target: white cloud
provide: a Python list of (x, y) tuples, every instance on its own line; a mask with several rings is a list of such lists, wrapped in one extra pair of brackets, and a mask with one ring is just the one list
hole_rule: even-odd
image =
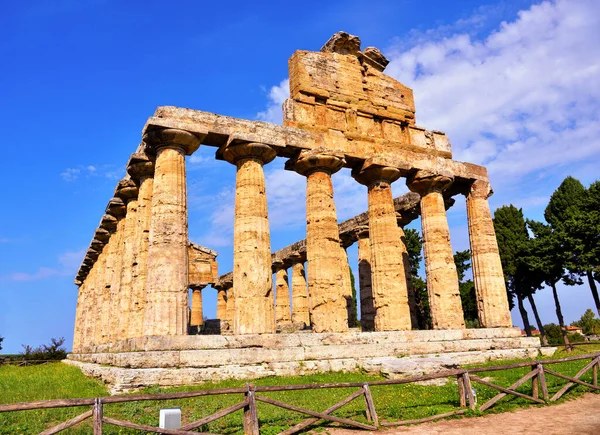
[(257, 118), (260, 120), (276, 124), (281, 124), (283, 119), (282, 114), (282, 106), (284, 102), (289, 96), (289, 79), (286, 78), (279, 83), (279, 85), (273, 86), (270, 90), (268, 96), (268, 104), (266, 109), (257, 114)]
[(497, 29), (482, 40), (475, 40), (467, 33), (453, 34), (437, 39), (422, 38), (416, 46), (391, 51), (391, 61), (386, 72), (414, 89), (419, 125), (444, 130), (449, 134), (455, 158), (487, 166), (494, 185), (518, 184), (529, 174), (550, 168), (600, 159), (600, 46), (593, 41), (600, 41), (600, 4), (593, 0), (570, 1), (558, 0), (554, 2), (545, 2), (520, 12), (514, 21), (501, 23)]
[(64, 171), (60, 175), (63, 180), (68, 182), (77, 180), (78, 179), (81, 172), (81, 169), (75, 168), (68, 168)]
[(78, 251), (67, 251), (64, 253), (59, 255), (57, 259), (58, 266), (54, 267), (39, 267), (37, 271), (32, 273), (20, 272), (14, 272), (8, 275), (8, 279), (11, 281), (17, 281), (21, 282), (42, 280), (55, 277), (74, 276), (87, 250), (83, 249)]
[(73, 168), (66, 168), (60, 175), (63, 180), (69, 182), (75, 181), (80, 178), (101, 177), (113, 180), (117, 180), (121, 178), (125, 175), (125, 169), (116, 165), (108, 164), (99, 166), (89, 165), (78, 165)]

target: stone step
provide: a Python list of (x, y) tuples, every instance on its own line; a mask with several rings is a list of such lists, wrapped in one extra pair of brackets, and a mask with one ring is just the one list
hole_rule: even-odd
[(453, 352), (481, 351), (499, 349), (527, 348), (538, 349), (540, 345), (538, 338), (517, 337), (519, 338), (503, 338), (416, 342), (372, 342), (368, 344), (347, 343), (341, 344), (323, 344), (287, 347), (289, 348), (275, 347), (269, 348), (257, 347), (159, 351), (76, 354), (70, 355), (70, 359), (102, 364), (114, 365), (120, 367), (145, 368), (162, 367), (217, 367), (227, 365), (244, 365), (281, 362), (354, 358), (358, 355), (364, 358), (375, 357), (438, 354)]

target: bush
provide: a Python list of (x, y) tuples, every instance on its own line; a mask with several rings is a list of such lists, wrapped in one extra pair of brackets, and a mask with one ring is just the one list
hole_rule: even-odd
[[(549, 345), (557, 346), (558, 345), (565, 345), (562, 337), (562, 333), (558, 324), (551, 323), (543, 326), (546, 333), (548, 339)], [(567, 337), (570, 343), (574, 343), (581, 342), (585, 341), (585, 337), (578, 333), (568, 333)]]
[(61, 360), (66, 358), (67, 352), (63, 346), (65, 339), (62, 337), (58, 339), (52, 338), (49, 345), (43, 345), (33, 349), (30, 345), (21, 345), (25, 349), (21, 354), (24, 360)]

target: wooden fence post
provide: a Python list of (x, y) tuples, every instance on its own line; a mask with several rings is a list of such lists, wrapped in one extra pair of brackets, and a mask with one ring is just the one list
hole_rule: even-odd
[(538, 384), (539, 378), (539, 368), (537, 365), (531, 367), (532, 371), (536, 371), (537, 373), (536, 375), (531, 378), (532, 386), (532, 397), (537, 398), (539, 398), (539, 382)]
[(369, 386), (366, 382), (363, 386), (364, 396), (366, 406), (367, 414), (367, 420), (373, 422), (375, 427), (379, 427), (379, 422), (373, 399), (369, 387)]
[(548, 400), (548, 390), (545, 376), (543, 364), (539, 363), (538, 363), (537, 367), (538, 371), (538, 375), (536, 377), (538, 378), (540, 387), (542, 391), (542, 396), (543, 400), (547, 402)]
[(255, 389), (253, 384), (247, 384), (247, 390), (245, 394), (246, 399), (248, 403), (244, 408), (244, 418), (243, 422), (244, 432), (245, 435), (259, 435), (259, 426), (256, 406), (255, 395)]
[(102, 435), (103, 431), (103, 407), (101, 398), (96, 398), (94, 403), (93, 414), (93, 435)]
[(459, 403), (461, 408), (466, 408), (466, 403), (465, 388), (464, 384), (463, 375), (458, 375), (457, 378), (458, 389), (459, 399)]
[(592, 382), (594, 386), (598, 386), (598, 368), (600, 365), (600, 358), (598, 358), (596, 359), (596, 363), (593, 367), (592, 372), (593, 382)]
[(468, 372), (466, 372), (462, 375), (464, 387), (465, 391), (466, 390), (468, 400), (469, 408), (474, 411), (476, 407), (474, 394), (473, 391), (470, 378)]

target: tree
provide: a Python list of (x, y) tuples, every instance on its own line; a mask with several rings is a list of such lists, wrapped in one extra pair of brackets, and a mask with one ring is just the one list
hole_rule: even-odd
[(24, 349), (21, 354), (25, 360), (61, 360), (65, 358), (67, 354), (66, 350), (63, 346), (65, 340), (62, 336), (61, 338), (51, 338), (49, 345), (44, 345), (34, 348), (29, 345), (21, 345)]
[(471, 328), (480, 326), (478, 315), (475, 289), (473, 279), (465, 280), (466, 273), (471, 267), (471, 254), (470, 250), (465, 250), (463, 251), (457, 251), (454, 255), (454, 261), (456, 266), (459, 283), (459, 288), (465, 321), (467, 327)]
[(2, 343), (4, 339), (4, 337), (0, 336), (0, 350), (2, 350)]
[(561, 184), (552, 195), (544, 215), (546, 220), (559, 239), (561, 251), (565, 254), (565, 267), (570, 273), (562, 278), (566, 285), (582, 284), (582, 277), (587, 278), (599, 316), (600, 314), (600, 300), (594, 277), (598, 275), (600, 259), (600, 182), (596, 181), (586, 190), (579, 180), (569, 176), (565, 178)]
[(508, 295), (508, 299), (512, 302), (513, 297), (516, 297), (519, 311), (521, 315), (527, 336), (531, 336), (531, 330), (528, 315), (523, 303), (524, 298), (527, 297), (528, 292), (523, 287), (522, 275), (523, 269), (521, 259), (529, 238), (522, 211), (512, 205), (499, 207), (494, 213), (494, 227), (496, 234)]
[(419, 276), (419, 269), (422, 258), (423, 241), (419, 233), (416, 229), (405, 229), (405, 237), (410, 269), (410, 280), (415, 292), (417, 308), (417, 316), (420, 329), (431, 329), (431, 320), (428, 296), (427, 291), (426, 281)]
[(357, 316), (357, 294), (355, 286), (355, 278), (352, 269), (348, 264), (351, 283), (351, 291), (352, 289), (351, 299), (349, 302), (350, 306), (348, 308), (349, 322), (349, 327), (355, 327), (359, 324)]
[(577, 326), (582, 328), (583, 334), (600, 334), (600, 319), (595, 319), (595, 314), (592, 310), (588, 308), (582, 316), (580, 320), (572, 322), (572, 326)]
[(523, 259), (531, 271), (539, 277), (544, 283), (552, 288), (556, 311), (557, 316), (565, 344), (568, 345), (568, 337), (560, 302), (555, 284), (565, 277), (565, 269), (566, 259), (568, 254), (564, 251), (564, 245), (561, 240), (560, 234), (552, 229), (550, 225), (545, 224), (531, 220), (527, 220), (527, 224), (534, 235), (534, 239), (530, 241), (528, 253)]

